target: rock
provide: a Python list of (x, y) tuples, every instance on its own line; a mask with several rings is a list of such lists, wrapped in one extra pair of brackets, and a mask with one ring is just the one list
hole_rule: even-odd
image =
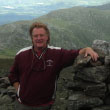
[(10, 96), (13, 100), (14, 102), (16, 98), (16, 94), (13, 94)]
[(13, 100), (7, 95), (0, 95), (0, 105), (5, 104), (13, 103), (12, 102)]
[(108, 90), (110, 94), (110, 84), (108, 84)]
[(106, 90), (107, 90), (106, 84), (104, 83), (98, 83), (100, 84), (95, 83), (87, 82), (80, 80), (76, 80), (72, 82), (70, 82), (65, 86), (69, 89), (75, 91), (80, 91), (85, 92), (83, 93), (88, 96), (92, 96), (95, 97), (93, 96), (97, 97), (104, 98)]
[(110, 105), (110, 93), (106, 94), (106, 96), (104, 100), (104, 102), (106, 105)]
[(75, 61), (73, 67), (74, 67), (74, 71), (73, 81), (70, 82), (66, 84), (66, 88), (70, 91), (71, 91), (71, 96), (69, 93), (68, 104), (67, 110), (110, 110), (110, 106), (107, 105), (110, 105), (110, 43), (109, 43), (105, 41), (99, 40), (95, 40), (92, 46), (94, 50), (98, 53), (99, 57), (97, 61), (95, 62), (92, 60), (90, 56), (84, 58), (84, 55), (79, 55)]
[[(85, 87), (85, 83), (83, 81), (79, 80), (76, 80), (72, 81), (71, 82), (69, 81), (65, 86), (67, 89), (75, 91), (83, 91)], [(86, 82), (86, 84), (87, 84), (87, 83)]]
[(110, 74), (107, 78), (106, 82), (107, 84), (110, 83)]
[(107, 89), (106, 88), (106, 84), (105, 83), (101, 83), (99, 84), (89, 85), (85, 88), (84, 93), (88, 96), (98, 97), (103, 98), (105, 97), (105, 94)]
[(105, 59), (105, 64), (106, 66), (110, 66), (110, 56), (106, 56)]
[(0, 94), (2, 95), (6, 95), (7, 93), (7, 89), (3, 88), (0, 88)]
[(5, 110), (10, 103), (10, 107), (15, 99), (15, 94), (16, 96), (14, 87), (12, 87), (11, 88), (10, 83), (7, 77), (2, 77), (4, 78), (0, 78), (0, 109), (4, 108), (3, 109), (5, 108)]
[(105, 58), (106, 57), (99, 57), (97, 61), (90, 60), (90, 66), (95, 66), (93, 67), (97, 66), (101, 66), (104, 65), (105, 61), (104, 62)]
[(0, 86), (0, 88), (7, 88), (7, 85), (5, 83), (1, 83)]
[(10, 85), (10, 83), (8, 77), (4, 77), (0, 78), (0, 83), (4, 83), (8, 85)]
[(10, 84), (9, 79), (8, 81), (8, 77), (2, 77), (4, 78), (0, 78), (0, 88), (7, 88)]
[(8, 90), (7, 93), (9, 96), (13, 96), (11, 95), (16, 94), (15, 88), (11, 86), (10, 86), (6, 89)]
[(70, 96), (68, 100), (69, 100), (68, 103), (68, 109), (66, 110), (80, 110), (82, 107), (82, 110), (83, 110), (84, 107), (89, 108), (91, 108), (102, 105), (103, 103), (103, 102), (100, 98), (94, 97), (88, 97), (83, 94), (79, 93), (75, 93), (71, 96)]
[(98, 107), (91, 109), (94, 110), (110, 110), (110, 106), (106, 106), (108, 105), (104, 106)]
[(81, 70), (80, 70), (76, 73), (76, 77), (83, 79), (83, 80), (92, 82), (99, 83), (103, 82), (107, 79), (108, 75), (109, 77), (110, 71), (108, 70), (109, 69), (104, 66), (98, 66), (96, 67), (92, 67), (84, 68)]
[(104, 55), (103, 54), (105, 55), (109, 55), (110, 46), (109, 42), (108, 42), (101, 40), (95, 40), (92, 45), (92, 47), (96, 52), (101, 53), (100, 55)]
[(90, 62), (91, 58), (90, 56), (84, 57), (84, 55), (79, 55), (76, 59), (73, 66), (75, 70), (79, 70), (77, 69), (82, 68), (84, 67)]
[(97, 61), (95, 62), (91, 60), (90, 62), (91, 66), (95, 67), (96, 66), (100, 66), (104, 64), (100, 61)]

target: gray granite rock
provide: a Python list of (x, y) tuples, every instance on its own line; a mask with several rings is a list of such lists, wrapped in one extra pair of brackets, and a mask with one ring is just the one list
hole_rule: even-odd
[(97, 61), (95, 62), (92, 60), (90, 56), (86, 57), (83, 56), (85, 55), (79, 55), (75, 61), (73, 67), (74, 67), (74, 71), (73, 71), (75, 74), (73, 80), (74, 81), (69, 82), (66, 86), (68, 90), (72, 91), (71, 94), (68, 99), (68, 105), (67, 110), (110, 110), (110, 107), (106, 105), (110, 105), (110, 43), (109, 43), (105, 41), (99, 40), (95, 40), (92, 46), (94, 50), (98, 53), (99, 57)]
[(84, 92), (87, 96), (91, 96), (96, 97), (104, 98), (107, 90), (106, 84), (105, 83), (101, 83), (99, 84), (89, 85), (85, 88)]
[(12, 97), (15, 97), (16, 92), (14, 87), (10, 86), (7, 88), (7, 93), (10, 97), (14, 98)]
[(92, 96), (95, 97), (93, 96), (103, 98), (105, 97), (105, 95), (107, 88), (105, 83), (98, 83), (100, 84), (95, 83), (87, 82), (80, 80), (76, 80), (72, 82), (70, 82), (65, 86), (69, 89), (75, 91), (82, 91), (85, 95), (90, 96)]
[(106, 41), (100, 40), (94, 40), (93, 45), (92, 43), (92, 48), (96, 51), (100, 53), (100, 52), (106, 55), (109, 55), (110, 45), (110, 43)]
[(103, 102), (100, 98), (94, 97), (88, 97), (83, 94), (79, 93), (75, 93), (71, 96), (70, 96), (68, 100), (69, 100), (68, 103), (68, 109), (66, 110), (80, 110), (82, 107), (82, 110), (83, 110), (84, 107), (89, 108), (91, 108), (102, 105), (103, 103)]
[(2, 95), (6, 95), (7, 93), (7, 89), (5, 88), (0, 88), (0, 94)]
[(79, 55), (76, 59), (74, 65), (75, 67), (80, 66), (84, 67), (86, 65), (90, 62), (91, 58), (91, 56), (84, 57), (84, 55)]
[(109, 84), (110, 82), (110, 74), (107, 78), (106, 83)]
[(105, 65), (110, 67), (110, 56), (105, 56)]
[(0, 88), (7, 88), (7, 85), (5, 83), (1, 83), (0, 86)]
[(13, 103), (11, 102), (14, 100), (10, 99), (12, 98), (7, 95), (0, 95), (0, 105), (5, 104)]
[(80, 70), (76, 73), (76, 77), (80, 78), (87, 81), (93, 82), (100, 83), (106, 80), (110, 73), (110, 71), (108, 70), (109, 69), (104, 66), (98, 66), (96, 67), (90, 67), (84, 68), (81, 70)]
[(106, 86), (108, 86), (108, 91), (110, 94), (110, 83)]
[(107, 106), (102, 106), (91, 109), (93, 110), (110, 110), (110, 104), (109, 106), (105, 105)]
[(107, 93), (104, 99), (104, 103), (107, 105), (110, 105), (110, 93)]
[(8, 85), (10, 85), (10, 83), (8, 77), (4, 77), (0, 78), (0, 83), (4, 83)]

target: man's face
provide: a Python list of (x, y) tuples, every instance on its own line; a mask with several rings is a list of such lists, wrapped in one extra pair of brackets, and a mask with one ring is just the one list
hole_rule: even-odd
[(49, 39), (47, 34), (46, 33), (45, 29), (43, 28), (34, 28), (32, 32), (32, 42), (34, 46), (35, 49), (41, 49), (46, 47), (47, 45), (48, 39)]

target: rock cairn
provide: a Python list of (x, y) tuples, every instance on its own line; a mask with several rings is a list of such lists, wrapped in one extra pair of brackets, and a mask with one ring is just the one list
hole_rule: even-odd
[(11, 86), (9, 81), (8, 78), (9, 77), (0, 77), (0, 110), (13, 110), (13, 108), (15, 97), (15, 91), (14, 87)]
[(74, 63), (74, 72), (75, 74), (72, 82), (70, 82), (67, 84), (67, 88), (70, 92), (71, 90), (71, 95), (69, 95), (68, 101), (68, 105), (67, 110), (110, 110), (110, 43), (109, 43), (105, 41), (99, 40), (95, 40), (93, 43), (92, 48), (99, 54), (99, 58), (97, 62), (92, 61), (91, 57), (89, 56), (85, 58), (82, 54), (82, 56), (80, 55), (78, 56)]

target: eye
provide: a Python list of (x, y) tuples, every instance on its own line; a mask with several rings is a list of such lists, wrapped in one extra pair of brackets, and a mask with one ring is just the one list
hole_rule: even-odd
[(40, 34), (40, 37), (46, 36), (44, 34)]
[(43, 37), (47, 35), (45, 34), (41, 34), (37, 35), (32, 35), (32, 37), (39, 37), (37, 36)]
[(38, 35), (32, 35), (32, 37), (38, 37)]

